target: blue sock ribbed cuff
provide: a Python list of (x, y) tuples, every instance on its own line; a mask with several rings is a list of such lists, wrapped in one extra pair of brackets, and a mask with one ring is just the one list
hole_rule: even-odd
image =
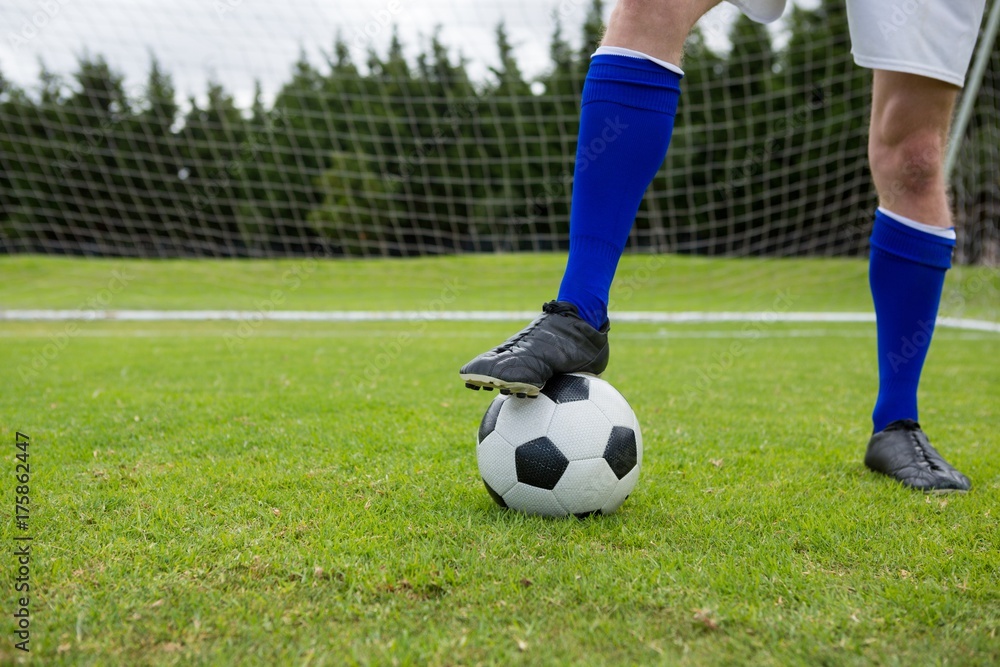
[(591, 236), (581, 235), (575, 235), (570, 237), (570, 248), (575, 252), (583, 253), (589, 257), (603, 261), (613, 260), (616, 263), (625, 249), (603, 239)]
[(673, 117), (676, 113), (680, 90), (680, 75), (649, 61), (613, 55), (599, 55), (592, 57), (582, 97), (582, 105), (598, 101), (611, 101), (625, 106), (668, 114)]
[(877, 211), (870, 241), (873, 248), (893, 256), (934, 268), (945, 270), (951, 268), (951, 258), (956, 242), (911, 228), (895, 220), (890, 216)]

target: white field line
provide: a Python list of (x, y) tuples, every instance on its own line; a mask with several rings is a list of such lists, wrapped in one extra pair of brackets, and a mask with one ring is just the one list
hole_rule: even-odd
[[(813, 328), (809, 329), (780, 329), (759, 331), (721, 330), (661, 330), (645, 333), (619, 330), (614, 336), (616, 340), (676, 340), (689, 339), (706, 340), (710, 339), (731, 340), (787, 339), (804, 338), (873, 339), (877, 336), (874, 328), (862, 330), (854, 328)], [(74, 337), (85, 338), (217, 338), (222, 335), (219, 331), (162, 329), (112, 328), (82, 329), (74, 333)], [(355, 339), (359, 334), (348, 329), (304, 330), (300, 328), (260, 329), (254, 332), (253, 337), (283, 339)], [(427, 331), (419, 334), (419, 338), (468, 340), (475, 338), (488, 342), (496, 336), (487, 332)], [(991, 333), (956, 330), (940, 330), (936, 334), (934, 339), (966, 341), (997, 341), (996, 337)], [(0, 329), (0, 339), (51, 339), (52, 333), (48, 330), (21, 331)], [(373, 330), (369, 329), (360, 334), (367, 338), (386, 338), (399, 337), (399, 329)]]
[[(280, 311), (199, 310), (0, 310), (0, 321), (119, 321), (142, 322), (173, 321), (228, 321), (333, 322), (452, 321), (475, 322), (526, 321), (538, 316), (536, 311)], [(875, 321), (874, 313), (856, 312), (659, 312), (626, 311), (613, 313), (612, 320), (618, 322), (658, 324), (675, 323), (759, 322), (764, 323), (784, 322), (827, 323), (866, 323)], [(1000, 333), (1000, 322), (962, 318), (941, 317), (936, 321), (939, 326), (964, 330)]]

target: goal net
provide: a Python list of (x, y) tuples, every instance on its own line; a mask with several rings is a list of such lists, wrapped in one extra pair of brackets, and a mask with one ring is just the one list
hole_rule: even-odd
[[(354, 3), (252, 0), (75, 3), (70, 0), (12, 0), (0, 12), (0, 252), (166, 257), (173, 256), (262, 257), (297, 255), (406, 256), (445, 253), (560, 250), (566, 248), (580, 94), (588, 62), (610, 8), (597, 1), (358, 0)], [(630, 242), (631, 251), (740, 256), (857, 255), (865, 252), (875, 201), (866, 159), (866, 127), (870, 104), (870, 73), (852, 64), (843, 0), (815, 0), (794, 5), (778, 25), (768, 28), (750, 22), (725, 3), (706, 16), (689, 39), (680, 107), (670, 151), (642, 204)], [(962, 262), (996, 263), (1000, 251), (1000, 51), (993, 50), (952, 179)]]

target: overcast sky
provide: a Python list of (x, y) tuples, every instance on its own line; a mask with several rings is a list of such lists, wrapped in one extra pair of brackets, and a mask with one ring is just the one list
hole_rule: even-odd
[[(494, 28), (500, 20), (505, 21), (523, 70), (530, 75), (538, 74), (547, 64), (547, 50), (557, 11), (562, 17), (567, 37), (575, 40), (590, 0), (4, 0), (0, 8), (0, 73), (22, 86), (37, 83), (40, 59), (52, 70), (61, 73), (73, 72), (78, 54), (104, 55), (115, 69), (125, 74), (129, 90), (141, 91), (152, 52), (172, 75), (179, 94), (201, 96), (210, 77), (220, 81), (244, 106), (250, 101), (254, 78), (260, 79), (269, 97), (289, 77), (290, 67), (303, 47), (314, 63), (321, 63), (321, 51), (329, 51), (339, 29), (361, 62), (370, 45), (383, 52), (390, 33), (387, 22), (396, 23), (411, 56), (436, 26), (441, 26), (442, 41), (471, 60), (470, 71), (478, 79), (487, 76), (488, 66), (496, 63)], [(725, 3), (703, 19), (703, 27), (716, 48), (725, 48), (725, 30), (738, 10)], [(799, 4), (814, 5), (817, 0), (808, 0)]]

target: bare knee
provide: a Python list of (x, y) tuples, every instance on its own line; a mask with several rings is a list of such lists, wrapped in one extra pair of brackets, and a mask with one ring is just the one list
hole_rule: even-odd
[(920, 198), (934, 196), (944, 187), (943, 176), (943, 163), (945, 148), (945, 138), (938, 128), (921, 127), (902, 131), (892, 127), (872, 127), (869, 142), (869, 160), (876, 185), (883, 200), (901, 197), (910, 198)]
[(617, 0), (608, 23), (608, 33), (629, 39), (637, 38), (657, 41), (665, 45), (680, 41), (675, 47), (681, 45), (693, 26), (704, 13), (722, 1), (720, 0)]
[(902, 215), (937, 222), (946, 221), (949, 216), (943, 166), (947, 132), (958, 88), (942, 81), (906, 73), (875, 70), (873, 103), (869, 142), (869, 159), (875, 184), (883, 205)]

